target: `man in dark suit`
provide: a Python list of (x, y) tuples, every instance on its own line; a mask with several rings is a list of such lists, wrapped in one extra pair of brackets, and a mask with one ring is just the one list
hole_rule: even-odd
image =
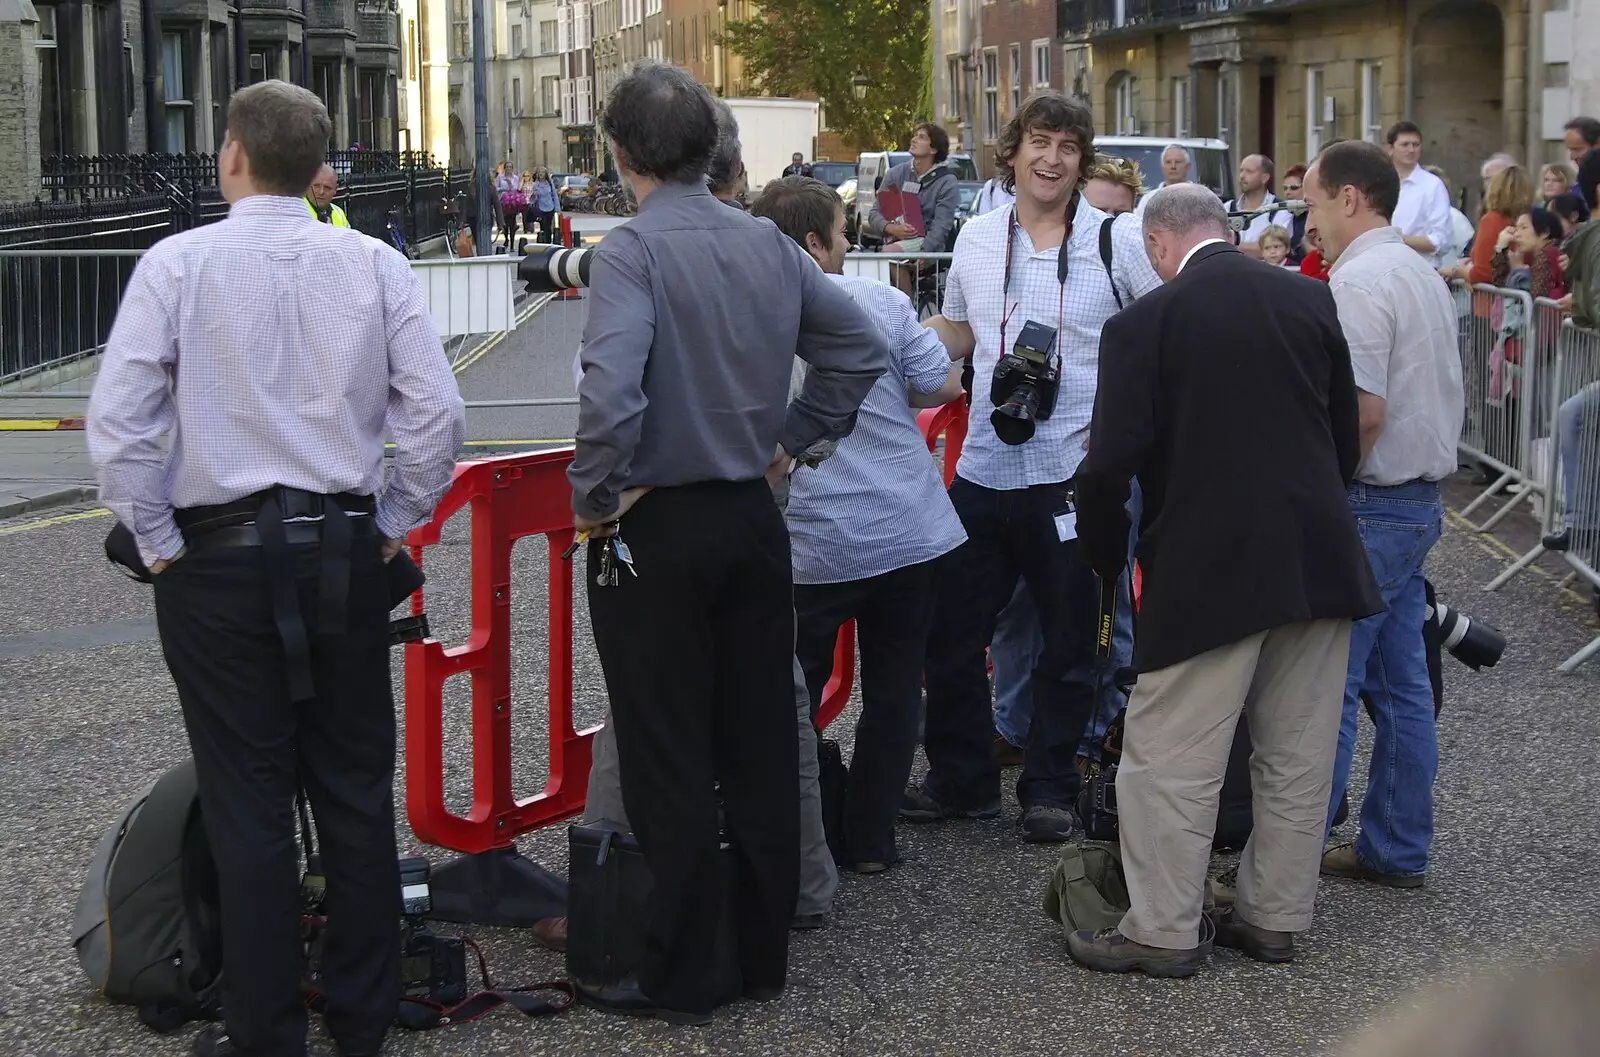
[(1178, 185), (1155, 192), (1142, 214), (1147, 249), (1165, 285), (1106, 323), (1100, 345), (1099, 385), (1088, 454), (1076, 477), (1078, 529), (1087, 555), (1104, 582), (1113, 582), (1126, 561), (1128, 480), (1136, 475), (1145, 501), (1137, 553), (1145, 575), (1133, 657), (1139, 677), (1128, 708), (1117, 786), (1122, 855), (1133, 905), (1117, 928), (1068, 937), (1073, 958), (1091, 969), (1168, 976), (1191, 975), (1210, 953), (1198, 938), (1205, 880), (1221, 785), (1236, 724), (1244, 711), (1255, 741), (1251, 762), (1255, 830), (1243, 853), (1235, 908), (1218, 925), (1217, 941), (1264, 962), (1293, 958), (1293, 934), (1310, 927), (1340, 720), (1352, 621), (1382, 608), (1345, 494), (1360, 457), (1357, 405), (1350, 355), (1326, 286), (1250, 259), (1227, 242), (1227, 218), (1217, 198), (1201, 186)]

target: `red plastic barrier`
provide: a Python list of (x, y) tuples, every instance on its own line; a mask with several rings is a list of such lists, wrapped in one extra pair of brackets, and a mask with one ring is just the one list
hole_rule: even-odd
[[(917, 420), (930, 453), (935, 452), (940, 436), (945, 440), (942, 474), (947, 486), (953, 479), (968, 426), (968, 407), (963, 399), (938, 407), (920, 411)], [(827, 726), (841, 713), (848, 703), (852, 691), (855, 662), (854, 647), (855, 629), (853, 620), (842, 625), (836, 645), (832, 674), (825, 685), (817, 717), (819, 729)]]
[[(420, 564), (424, 548), (438, 542), (443, 525), (456, 512), (471, 505), (471, 630), (465, 644), (447, 649), (433, 639), (405, 646), (406, 799), (409, 822), (420, 841), (469, 854), (508, 847), (516, 836), (582, 812), (594, 731), (576, 732), (572, 717), (572, 638), (573, 564), (558, 557), (573, 538), (570, 487), (564, 474), (573, 452), (564, 450), (505, 456), (458, 464), (453, 481), (428, 524), (413, 531), (406, 540)], [(548, 647), (549, 777), (544, 790), (531, 798), (516, 800), (511, 784), (511, 559), (514, 542), (531, 535), (546, 536), (549, 554), (548, 599)], [(443, 686), (447, 678), (466, 672), (471, 680), (472, 807), (464, 817), (446, 808), (443, 785)], [(413, 613), (422, 611), (422, 592), (413, 598)], [(538, 643), (522, 643), (522, 650), (538, 649)]]

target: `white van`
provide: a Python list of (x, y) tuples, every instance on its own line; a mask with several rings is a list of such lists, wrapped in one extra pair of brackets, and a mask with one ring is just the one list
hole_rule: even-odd
[(1131, 160), (1138, 165), (1145, 188), (1151, 191), (1163, 184), (1161, 157), (1166, 147), (1175, 143), (1189, 153), (1191, 162), (1190, 181), (1211, 188), (1223, 201), (1234, 197), (1234, 168), (1227, 143), (1218, 139), (1193, 138), (1176, 140), (1153, 137), (1104, 135), (1096, 137), (1094, 145), (1098, 153)]
[[(855, 211), (851, 219), (854, 231), (863, 232), (874, 204), (875, 195), (884, 175), (893, 167), (908, 162), (911, 156), (907, 151), (862, 152), (858, 157), (855, 196)], [(956, 174), (959, 180), (970, 181), (979, 179), (976, 167), (970, 155), (951, 153), (944, 164)]]

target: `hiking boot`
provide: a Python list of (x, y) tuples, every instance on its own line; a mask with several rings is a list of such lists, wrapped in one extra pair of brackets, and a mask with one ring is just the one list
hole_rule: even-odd
[(1019, 825), (1023, 841), (1033, 843), (1063, 843), (1071, 840), (1082, 831), (1076, 814), (1066, 809), (1043, 805), (1035, 805), (1024, 809)]
[(989, 820), (999, 816), (1001, 809), (999, 797), (977, 808), (954, 808), (943, 804), (928, 794), (922, 786), (907, 786), (899, 812), (900, 817), (912, 822), (934, 822), (955, 819)]
[(1148, 946), (1126, 939), (1114, 925), (1092, 933), (1086, 930), (1070, 933), (1067, 938), (1069, 954), (1079, 965), (1095, 971), (1125, 973), (1137, 970), (1153, 977), (1175, 978), (1193, 975), (1205, 961), (1210, 952), (1210, 945), (1204, 945), (1185, 950), (1173, 950)]
[(1230, 908), (1235, 904), (1238, 874), (1238, 865), (1229, 868), (1208, 882), (1208, 892), (1215, 906), (1222, 908)]
[(1232, 906), (1218, 910), (1213, 917), (1216, 932), (1215, 945), (1236, 950), (1245, 956), (1264, 963), (1279, 964), (1292, 961), (1295, 953), (1292, 933), (1263, 929), (1249, 923), (1238, 917)]
[(1360, 859), (1353, 844), (1341, 844), (1328, 849), (1322, 858), (1320, 871), (1323, 875), (1368, 881), (1393, 888), (1412, 889), (1423, 887), (1426, 874), (1399, 874), (1385, 873), (1369, 866)]

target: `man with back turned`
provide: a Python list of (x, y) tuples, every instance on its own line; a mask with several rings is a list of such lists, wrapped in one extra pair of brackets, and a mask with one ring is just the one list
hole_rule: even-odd
[[(702, 1025), (723, 996), (712, 991), (717, 925), (726, 904), (732, 908), (745, 996), (775, 999), (785, 983), (788, 933), (796, 902), (800, 816), (792, 664), (794, 630), (788, 538), (769, 486), (808, 445), (848, 433), (859, 405), (888, 364), (884, 342), (866, 316), (773, 224), (728, 207), (709, 194), (704, 179), (719, 133), (710, 95), (681, 69), (646, 61), (616, 83), (602, 122), (623, 176), (639, 201), (639, 216), (609, 232), (594, 258), (574, 459), (569, 471), (576, 529), (588, 532), (588, 603), (612, 710), (626, 813), (651, 869), (653, 885), (639, 976), (610, 987), (577, 980), (581, 999), (603, 1009)], [(719, 847), (719, 794), (735, 864), (725, 882)], [(787, 399), (794, 355), (812, 366), (794, 401)]]
[[(1080, 537), (1103, 584), (1118, 576), (1126, 561), (1128, 481), (1137, 476), (1144, 502), (1137, 553), (1144, 573), (1133, 660), (1139, 676), (1128, 705), (1116, 787), (1122, 855), (1132, 907), (1116, 928), (1069, 935), (1071, 957), (1091, 969), (1168, 976), (1191, 975), (1211, 952), (1199, 933), (1219, 793), (1240, 715), (1249, 716), (1255, 828), (1242, 854), (1234, 916), (1218, 922), (1216, 942), (1267, 962), (1291, 960), (1294, 934), (1310, 926), (1339, 728), (1352, 622), (1382, 608), (1344, 493), (1360, 457), (1355, 381), (1333, 299), (1324, 285), (1253, 261), (1229, 243), (1226, 213), (1214, 195), (1199, 185), (1174, 185), (1154, 192), (1141, 217), (1148, 251), (1165, 285), (1104, 325), (1090, 449), (1077, 475)], [(1235, 321), (1247, 316), (1256, 322), (1242, 333)]]
[[(306, 1011), (301, 992), (300, 899), (294, 808), (297, 785), (303, 785), (320, 831), (328, 926), (323, 962), (328, 1030), (344, 1057), (377, 1054), (400, 997), (397, 930), (401, 904), (392, 792), (396, 730), (390, 679), (386, 569), (408, 531), (425, 521), (448, 484), (463, 432), (463, 407), (417, 280), (393, 248), (351, 229), (318, 223), (301, 196), (322, 163), (331, 126), (325, 108), (310, 91), (274, 80), (243, 89), (233, 96), (217, 172), (231, 211), (225, 221), (163, 239), (141, 259), (120, 307), (90, 402), (87, 434), (104, 501), (133, 536), (151, 573), (161, 647), (177, 688), (194, 761), (202, 813), (220, 884), (225, 1024), (202, 1031), (194, 1050), (203, 1057), (295, 1057), (306, 1053)], [(303, 311), (329, 289), (341, 292), (334, 314)], [(385, 428), (396, 443), (393, 470), (385, 483)]]

